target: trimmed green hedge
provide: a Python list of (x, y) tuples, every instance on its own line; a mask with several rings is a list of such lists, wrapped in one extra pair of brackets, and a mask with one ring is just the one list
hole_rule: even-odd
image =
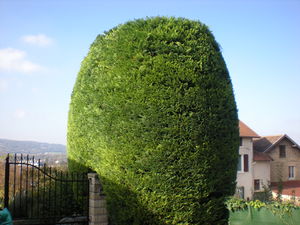
[(88, 54), (82, 63), (73, 92), (70, 106), (68, 128), (68, 155), (73, 169), (83, 170), (87, 167), (94, 169), (101, 177), (108, 202), (110, 224), (141, 224), (145, 225), (166, 224), (227, 224), (228, 212), (224, 203), (225, 197), (234, 193), (235, 185), (239, 138), (237, 110), (230, 78), (218, 45), (209, 29), (200, 22), (179, 18), (155, 17), (128, 22), (98, 36), (91, 46)]

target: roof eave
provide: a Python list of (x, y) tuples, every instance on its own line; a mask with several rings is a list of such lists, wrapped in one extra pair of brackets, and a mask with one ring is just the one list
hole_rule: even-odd
[(239, 137), (252, 138), (260, 138), (260, 136), (253, 136), (255, 135), (251, 136), (246, 136), (244, 135)]
[(300, 150), (300, 146), (294, 141), (286, 134), (285, 134), (283, 135), (275, 142), (264, 151), (264, 152), (268, 152), (269, 151), (275, 146), (282, 140), (285, 138), (287, 138), (294, 146), (291, 147), (296, 148)]

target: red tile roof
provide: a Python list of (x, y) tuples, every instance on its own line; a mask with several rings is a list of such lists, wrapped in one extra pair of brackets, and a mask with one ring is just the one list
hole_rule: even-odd
[(284, 139), (286, 139), (292, 143), (293, 147), (298, 148), (300, 151), (300, 146), (289, 137), (289, 136), (285, 134), (283, 135), (269, 136), (265, 136), (260, 138), (254, 139), (253, 146), (254, 150), (257, 151), (262, 152), (266, 152), (270, 150), (278, 144)]
[(254, 150), (261, 152), (263, 152), (268, 149), (277, 142), (284, 136), (282, 135), (277, 135), (275, 136), (265, 136), (254, 140), (253, 145)]
[(247, 125), (241, 121), (239, 121), (239, 127), (240, 133), (240, 137), (246, 137), (259, 138), (260, 136), (250, 128)]
[(253, 158), (254, 161), (273, 161), (273, 159), (268, 155), (264, 153), (255, 151), (252, 153), (254, 153)]

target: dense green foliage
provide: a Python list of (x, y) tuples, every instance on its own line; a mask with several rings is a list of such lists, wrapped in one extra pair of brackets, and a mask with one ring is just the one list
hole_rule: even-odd
[(231, 214), (230, 224), (285, 224), (289, 225), (290, 224), (299, 224), (300, 219), (299, 214), (300, 206), (295, 205), (295, 201), (285, 202), (274, 200), (269, 201), (265, 202), (259, 200), (247, 201), (237, 198), (229, 198), (226, 202), (227, 207)]
[(111, 224), (142, 224), (146, 225), (165, 224), (227, 224), (228, 212), (224, 203), (225, 197), (234, 193), (235, 186), (239, 137), (237, 112), (230, 78), (218, 45), (208, 28), (199, 22), (180, 18), (155, 17), (137, 20), (119, 26), (99, 36), (91, 46), (89, 53), (82, 63), (73, 92), (69, 113), (68, 132), (68, 155), (73, 168), (83, 169), (89, 167), (96, 171), (101, 177), (107, 198)]

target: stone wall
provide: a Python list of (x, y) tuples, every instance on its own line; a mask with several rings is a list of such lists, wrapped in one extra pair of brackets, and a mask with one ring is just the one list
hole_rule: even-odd
[[(284, 139), (279, 143), (277, 144), (275, 148), (269, 151), (268, 154), (272, 157), (273, 161), (271, 161), (271, 182), (277, 182), (281, 179), (283, 181), (287, 181), (292, 179), (289, 179), (289, 166), (294, 166), (295, 168), (295, 176), (293, 180), (300, 180), (300, 153), (299, 149), (295, 148), (294, 148), (292, 143), (286, 139)], [(279, 145), (285, 145), (286, 147), (286, 157), (282, 158), (280, 158), (279, 151)]]
[(104, 194), (103, 196), (101, 185), (99, 179), (98, 174), (94, 173), (90, 173), (88, 174), (89, 182), (89, 225), (108, 225), (108, 217), (106, 207), (106, 200)]

